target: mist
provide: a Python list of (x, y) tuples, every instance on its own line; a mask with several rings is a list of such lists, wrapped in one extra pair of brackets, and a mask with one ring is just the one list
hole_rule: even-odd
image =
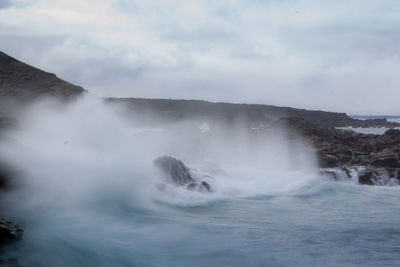
[[(28, 108), (20, 119), (18, 127), (7, 131), (0, 143), (0, 158), (18, 172), (19, 188), (6, 195), (5, 207), (12, 207), (9, 213), (37, 216), (38, 209), (41, 213), (82, 211), (117, 212), (127, 208), (142, 209), (154, 209), (158, 202), (165, 202), (175, 205), (196, 205), (227, 197), (240, 197), (282, 190), (302, 180), (298, 174), (295, 179), (293, 172), (307, 173), (302, 177), (311, 178), (316, 167), (316, 161), (309, 145), (300, 137), (290, 139), (284, 129), (274, 128), (259, 132), (246, 128), (244, 123), (239, 119), (232, 124), (203, 121), (199, 119), (168, 122), (163, 121), (155, 115), (129, 114), (122, 106), (110, 105), (90, 95), (86, 95), (75, 102), (63, 105), (53, 100), (42, 101)], [(204, 177), (211, 185), (213, 192), (207, 194), (195, 192), (169, 184), (162, 192), (157, 186), (163, 180), (153, 165), (153, 159), (166, 155), (173, 156), (183, 161), (195, 175)]]

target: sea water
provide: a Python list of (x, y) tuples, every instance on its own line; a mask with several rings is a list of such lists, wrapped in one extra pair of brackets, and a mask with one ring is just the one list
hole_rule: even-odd
[[(319, 176), (291, 185), (282, 185), (269, 189), (266, 182), (252, 194), (237, 188), (216, 196), (212, 194), (200, 197), (195, 193), (177, 192), (172, 201), (171, 195), (154, 197), (154, 205), (149, 206), (131, 202), (123, 193), (75, 206), (46, 210), (25, 211), (11, 218), (21, 223), (25, 231), (24, 239), (5, 250), (3, 257), (14, 257), (27, 266), (399, 266), (400, 232), (400, 189), (396, 187), (385, 187), (363, 186), (352, 183), (328, 181)], [(263, 180), (279, 178), (266, 175)]]
[[(25, 232), (22, 240), (10, 246), (1, 248), (1, 258), (17, 258), (22, 266), (55, 266), (60, 267), (95, 266), (400, 266), (400, 187), (392, 187), (359, 185), (354, 181), (334, 182), (320, 176), (313, 161), (313, 156), (302, 144), (287, 140), (283, 132), (264, 137), (256, 142), (238, 128), (213, 135), (215, 130), (210, 122), (206, 131), (192, 131), (188, 122), (161, 128), (136, 128), (103, 106), (86, 101), (67, 108), (41, 108), (33, 110), (21, 123), (21, 128), (6, 133), (0, 141), (0, 155), (2, 160), (19, 170), (18, 183), (13, 191), (1, 195), (1, 216), (19, 223)], [(161, 187), (159, 176), (152, 165), (152, 159), (164, 155), (174, 155), (190, 166), (192, 172), (204, 178), (212, 186), (212, 193), (202, 193), (169, 184)]]

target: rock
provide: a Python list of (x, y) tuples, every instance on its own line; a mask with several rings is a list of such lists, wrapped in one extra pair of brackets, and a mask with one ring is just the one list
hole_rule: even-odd
[(18, 260), (14, 258), (9, 258), (11, 259), (0, 259), (0, 267), (19, 267), (21, 266), (18, 261)]
[(338, 130), (333, 128), (322, 127), (311, 123), (301, 118), (295, 117), (289, 117), (281, 120), (278, 124), (283, 125), (290, 131), (296, 132), (302, 135), (314, 145), (321, 167), (333, 167), (357, 165), (362, 166), (370, 166), (390, 168), (400, 168), (400, 130), (389, 129), (384, 135), (378, 135), (364, 134), (347, 131)]
[(9, 167), (9, 166), (1, 161), (0, 162), (0, 191), (3, 190), (9, 190), (16, 186), (17, 182), (17, 174), (18, 172)]
[(152, 163), (165, 173), (169, 175), (169, 176), (176, 185), (187, 185), (187, 184), (195, 182), (195, 180), (192, 176), (190, 172), (188, 167), (181, 161), (175, 158), (168, 156), (165, 156), (157, 158)]
[(188, 190), (204, 192), (211, 192), (211, 186), (207, 182), (203, 181), (196, 181), (195, 175), (192, 175), (188, 167), (181, 161), (175, 158), (168, 156), (164, 156), (158, 158), (153, 161), (153, 164), (158, 167), (161, 171), (167, 175), (175, 185), (181, 186), (185, 186)]
[(20, 240), (21, 239), (23, 234), (23, 230), (16, 223), (4, 220), (5, 219), (0, 219), (0, 246), (7, 245)]
[(207, 191), (210, 192), (211, 191), (211, 187), (207, 182), (203, 181), (200, 183), (200, 184), (202, 188), (203, 188)]
[(0, 100), (9, 99), (16, 99), (22, 101), (26, 101), (30, 102), (34, 99), (41, 97), (55, 96), (65, 100), (69, 99), (73, 99), (86, 92), (82, 87), (76, 86), (60, 79), (54, 74), (42, 71), (19, 61), (1, 52), (0, 53)]
[(338, 181), (343, 181), (351, 179), (354, 181), (358, 181), (359, 184), (367, 185), (384, 186), (396, 186), (400, 185), (400, 168), (379, 168), (371, 166), (367, 167), (345, 167), (324, 169), (320, 169), (319, 173), (323, 176), (331, 180)]
[[(320, 173), (333, 180), (338, 180), (338, 175), (340, 171), (345, 171), (348, 177), (352, 177), (349, 168), (356, 170), (360, 184), (375, 185), (398, 185), (400, 180), (399, 174), (400, 166), (400, 130), (391, 129), (387, 131), (382, 135), (363, 134), (323, 127), (313, 124), (301, 118), (296, 117), (284, 118), (278, 122), (278, 126), (283, 126), (290, 132), (289, 136), (301, 135), (310, 141), (314, 147), (321, 168), (335, 168), (335, 172), (330, 169)], [(364, 166), (358, 172), (358, 166)]]
[(362, 170), (358, 175), (359, 179), (359, 183), (361, 184), (370, 185), (374, 185), (373, 179), (372, 179), (374, 174), (373, 173), (372, 171), (366, 170)]
[(207, 192), (211, 192), (211, 187), (207, 182), (203, 181), (199, 182), (201, 183), (194, 182), (190, 183), (187, 185), (187, 189), (194, 191)]

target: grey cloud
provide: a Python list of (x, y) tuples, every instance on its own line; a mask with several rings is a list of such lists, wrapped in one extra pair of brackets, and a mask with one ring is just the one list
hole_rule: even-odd
[(314, 28), (293, 28), (282, 30), (280, 37), (289, 48), (294, 51), (300, 51), (311, 57), (317, 57), (327, 59), (325, 63), (340, 64), (351, 61), (357, 61), (368, 62), (390, 58), (395, 58), (400, 59), (400, 22), (392, 24), (376, 24), (369, 22), (356, 25), (346, 24), (326, 25), (318, 26)]
[(0, 9), (5, 8), (11, 7), (13, 4), (14, 3), (10, 0), (0, 0)]
[[(50, 72), (54, 72), (62, 78), (105, 96), (123, 96), (181, 98), (192, 98), (218, 101), (251, 102), (356, 113), (397, 113), (398, 85), (400, 81), (396, 72), (400, 66), (400, 20), (397, 14), (400, 10), (397, 1), (357, 0), (349, 2), (344, 0), (324, 2), (314, 0), (260, 1), (237, 1), (232, 5), (220, 2), (204, 0), (206, 8), (204, 19), (192, 20), (187, 17), (173, 16), (169, 6), (161, 4), (147, 6), (144, 2), (120, 1), (113, 5), (112, 10), (137, 19), (138, 32), (121, 29), (120, 35), (138, 34), (139, 45), (126, 43), (124, 38), (112, 42), (98, 37), (93, 31), (113, 35), (108, 28), (95, 24), (75, 35), (75, 27), (61, 22), (55, 23), (51, 33), (42, 28), (36, 32), (34, 28), (24, 27), (16, 23), (16, 28), (6, 28), (0, 25), (0, 49), (30, 64), (41, 67)], [(250, 19), (241, 16), (241, 12), (248, 7), (260, 12)], [(263, 13), (272, 10), (279, 11), (270, 18), (264, 18)], [(304, 19), (284, 18), (285, 14), (296, 16), (296, 9)], [(68, 29), (68, 35), (58, 31), (56, 27)], [(304, 17), (304, 9), (309, 9), (310, 17)], [(68, 38), (74, 38), (74, 43), (70, 44)], [(139, 36), (143, 32), (151, 37)]]

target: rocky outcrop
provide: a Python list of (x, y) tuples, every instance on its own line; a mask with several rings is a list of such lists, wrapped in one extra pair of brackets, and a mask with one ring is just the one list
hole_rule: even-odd
[(4, 220), (5, 219), (0, 219), (0, 246), (7, 245), (20, 240), (22, 238), (23, 232), (23, 231), (16, 223)]
[(323, 127), (313, 124), (301, 118), (295, 117), (282, 119), (277, 125), (282, 126), (288, 129), (289, 134), (293, 132), (293, 138), (299, 133), (311, 141), (317, 153), (321, 167), (330, 168), (334, 167), (338, 170), (356, 166), (363, 166), (362, 170), (357, 173), (360, 183), (364, 184), (385, 185), (393, 185), (400, 181), (399, 171), (400, 169), (400, 130), (391, 129), (387, 131), (382, 135), (363, 134)]
[(188, 167), (181, 161), (175, 158), (168, 156), (164, 156), (158, 158), (153, 161), (153, 164), (167, 177), (169, 181), (178, 186), (185, 186), (187, 189), (192, 190), (204, 192), (211, 192), (211, 186), (207, 182), (203, 181), (197, 181), (200, 179), (195, 179), (194, 175), (190, 171)]
[(280, 122), (281, 125), (285, 125), (289, 130), (293, 130), (300, 133), (312, 142), (320, 159), (320, 165), (323, 167), (335, 167), (343, 165), (358, 165), (391, 168), (400, 168), (400, 130), (390, 129), (382, 135), (377, 135), (356, 133), (349, 131), (344, 131), (315, 125), (301, 118), (295, 117), (282, 119)]
[(19, 61), (1, 52), (0, 53), (0, 98), (3, 102), (7, 99), (15, 99), (21, 101), (31, 101), (40, 97), (47, 96), (55, 96), (64, 99), (70, 99), (85, 92), (85, 91), (82, 87), (76, 86), (60, 79), (54, 74), (42, 71)]

